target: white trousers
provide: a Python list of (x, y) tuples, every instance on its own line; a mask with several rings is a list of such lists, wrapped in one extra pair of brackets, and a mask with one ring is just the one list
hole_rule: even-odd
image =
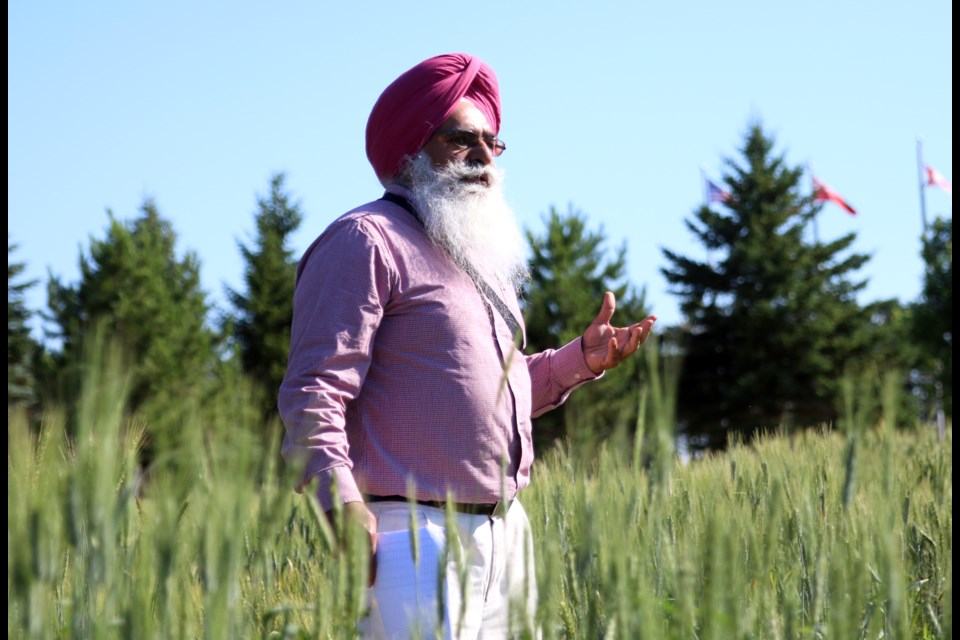
[(455, 531), (448, 531), (445, 510), (435, 508), (396, 502), (378, 502), (367, 504), (378, 520), (377, 576), (374, 586), (368, 590), (369, 614), (359, 622), (364, 638), (386, 639), (435, 638), (437, 629), (448, 640), (515, 638), (524, 630), (534, 631), (537, 591), (533, 562), (533, 544), (528, 518), (521, 504), (515, 500), (504, 517), (454, 513)]

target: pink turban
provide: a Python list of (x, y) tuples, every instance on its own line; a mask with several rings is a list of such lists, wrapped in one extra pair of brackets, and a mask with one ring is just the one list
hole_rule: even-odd
[(401, 172), (403, 157), (418, 154), (430, 137), (451, 114), (461, 99), (466, 98), (482, 112), (495, 134), (500, 130), (500, 108), (498, 82), (492, 69), (479, 58), (460, 52), (432, 57), (418, 64), (402, 74), (385, 89), (376, 102), (369, 117), (366, 130), (366, 154), (381, 182)]

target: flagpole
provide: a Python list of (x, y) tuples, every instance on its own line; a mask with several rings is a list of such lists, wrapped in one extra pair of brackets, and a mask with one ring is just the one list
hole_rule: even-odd
[(919, 184), (920, 206), (922, 228), (921, 232), (922, 238), (926, 238), (927, 234), (927, 222), (925, 200), (925, 189), (924, 168), (922, 156), (922, 141), (920, 137), (917, 138), (917, 154), (918, 170)]
[[(818, 228), (817, 226), (816, 213), (814, 213), (811, 218), (813, 229), (814, 244), (817, 245), (819, 244)], [(811, 181), (811, 193), (815, 193), (816, 188), (813, 182), (813, 171), (812, 166), (808, 162), (807, 167), (807, 171)]]
[[(941, 378), (943, 365), (941, 360), (938, 356), (935, 360), (934, 369), (934, 381), (936, 417), (936, 422), (938, 438), (942, 443), (945, 437), (945, 422), (943, 404), (943, 392)], [(926, 242), (928, 234), (925, 200), (926, 179), (922, 154), (922, 139), (917, 136), (917, 153), (920, 201), (922, 228), (922, 244)], [(926, 268), (928, 272), (933, 268), (927, 263)]]
[(709, 206), (709, 198), (708, 189), (706, 183), (706, 178), (705, 171), (703, 165), (699, 166), (701, 177), (701, 183), (703, 198), (703, 206)]
[[(703, 165), (700, 165), (701, 183), (703, 198), (703, 207), (710, 207), (709, 194), (709, 190), (707, 186), (707, 180), (705, 170)], [(707, 266), (712, 268), (711, 255), (709, 247), (706, 247), (706, 260)]]

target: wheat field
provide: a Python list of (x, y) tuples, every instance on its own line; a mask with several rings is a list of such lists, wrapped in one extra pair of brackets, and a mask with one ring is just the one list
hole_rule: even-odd
[[(952, 427), (943, 441), (928, 425), (896, 432), (888, 419), (865, 425), (853, 408), (842, 426), (789, 434), (772, 432), (747, 445), (734, 443), (727, 451), (682, 463), (671, 446), (669, 397), (655, 379), (650, 388), (651, 419), (637, 426), (637, 436), (614, 438), (588, 457), (562, 446), (536, 461), (532, 486), (520, 495), (534, 528), (539, 599), (536, 629), (518, 629), (518, 637), (659, 639), (952, 638)], [(137, 461), (148, 425), (125, 410), (128, 375), (108, 356), (88, 366), (83, 392), (74, 407), (45, 407), (38, 427), (20, 413), (8, 413), (8, 638), (351, 638), (363, 609), (367, 560), (355, 544), (338, 550), (314, 500), (292, 492), (293, 474), (278, 461), (280, 426), (262, 424), (246, 409), (236, 388), (198, 406), (177, 407), (176, 428), (153, 442), (152, 461), (145, 473)]]

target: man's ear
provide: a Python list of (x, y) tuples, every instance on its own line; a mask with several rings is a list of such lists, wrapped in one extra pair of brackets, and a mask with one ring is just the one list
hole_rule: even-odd
[(383, 181), (384, 187), (393, 184), (409, 189), (411, 188), (413, 183), (411, 175), (411, 170), (410, 166), (415, 157), (408, 157), (403, 164), (403, 167), (398, 174)]

